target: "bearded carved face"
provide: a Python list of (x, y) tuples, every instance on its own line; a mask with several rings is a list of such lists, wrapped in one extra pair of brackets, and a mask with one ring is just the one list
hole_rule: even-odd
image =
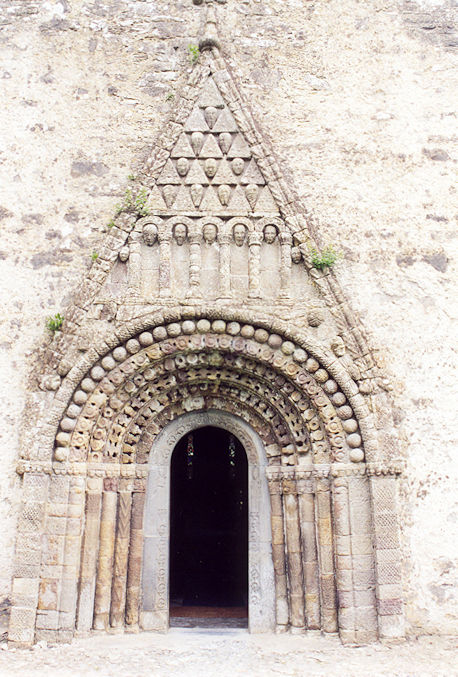
[(296, 264), (300, 263), (302, 259), (302, 255), (300, 251), (299, 247), (292, 247), (291, 252), (291, 256), (292, 262)]
[(120, 249), (119, 254), (119, 258), (121, 262), (125, 262), (128, 260), (130, 252), (128, 246), (124, 246)]
[(277, 235), (277, 230), (275, 226), (271, 225), (267, 225), (264, 229), (264, 239), (266, 243), (271, 244), (274, 242)]
[(154, 224), (146, 224), (143, 228), (143, 240), (148, 246), (152, 246), (156, 242), (158, 233), (157, 228)]
[(183, 245), (187, 237), (187, 227), (183, 224), (176, 224), (174, 230), (174, 237), (176, 242), (179, 246)]
[(207, 224), (204, 226), (203, 233), (203, 237), (206, 243), (208, 244), (212, 244), (216, 240), (217, 236), (217, 229), (215, 225), (213, 224)]
[(243, 245), (245, 241), (246, 235), (246, 228), (244, 224), (236, 224), (233, 229), (233, 235), (235, 243), (239, 247)]

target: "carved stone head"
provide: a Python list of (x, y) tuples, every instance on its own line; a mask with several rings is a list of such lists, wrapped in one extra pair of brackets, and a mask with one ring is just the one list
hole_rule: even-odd
[(291, 256), (292, 262), (296, 264), (300, 263), (302, 259), (302, 255), (300, 250), (299, 247), (292, 247), (291, 252)]
[(216, 241), (217, 235), (217, 228), (214, 224), (210, 223), (209, 223), (204, 226), (203, 231), (203, 236), (204, 240), (207, 244), (211, 244)]
[(213, 178), (215, 175), (217, 170), (218, 164), (215, 158), (209, 158), (205, 160), (204, 168), (205, 172), (205, 173), (209, 178)]
[(174, 227), (174, 237), (178, 245), (181, 246), (183, 245), (187, 237), (187, 229), (186, 225), (181, 223), (177, 223)]
[(189, 169), (189, 160), (186, 158), (182, 157), (177, 160), (177, 167), (178, 175), (182, 177), (186, 175)]
[(148, 246), (152, 246), (157, 240), (158, 232), (156, 225), (152, 224), (153, 223), (149, 223), (144, 225), (143, 230), (143, 240)]
[(277, 228), (273, 225), (266, 225), (263, 232), (264, 232), (264, 239), (266, 243), (271, 244), (274, 242), (277, 235)]
[(237, 224), (233, 227), (233, 234), (234, 240), (236, 245), (240, 247), (244, 244), (246, 237), (246, 227), (244, 224), (241, 223)]
[(331, 343), (331, 348), (336, 356), (338, 357), (342, 357), (345, 353), (346, 349), (345, 344), (341, 337), (337, 336)]
[(129, 257), (130, 251), (128, 246), (124, 246), (120, 249), (119, 254), (119, 258), (121, 262), (125, 262), (127, 261)]
[(231, 164), (234, 174), (239, 175), (243, 172), (245, 164), (243, 159), (241, 158), (235, 158), (232, 162)]

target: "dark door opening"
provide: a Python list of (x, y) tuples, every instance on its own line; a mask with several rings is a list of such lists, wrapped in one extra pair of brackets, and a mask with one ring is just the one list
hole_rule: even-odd
[(248, 614), (248, 464), (244, 448), (236, 438), (225, 430), (214, 427), (205, 427), (196, 430), (182, 438), (175, 447), (171, 463), (170, 548), (170, 625), (219, 625), (246, 626)]

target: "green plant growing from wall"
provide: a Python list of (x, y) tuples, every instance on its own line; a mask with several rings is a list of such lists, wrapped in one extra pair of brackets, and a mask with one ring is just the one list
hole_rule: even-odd
[(96, 261), (99, 255), (96, 251), (93, 251), (91, 255), (91, 259), (93, 262)]
[(146, 206), (147, 194), (146, 188), (142, 188), (136, 193), (130, 188), (128, 188), (125, 193), (123, 204), (115, 204), (115, 213), (118, 215), (123, 212), (132, 212), (136, 214), (140, 217), (146, 216), (150, 213)]
[(200, 54), (199, 46), (191, 44), (189, 46), (188, 44), (188, 49), (190, 56), (191, 61), (192, 63), (196, 63), (198, 61)]
[(314, 268), (319, 270), (323, 270), (327, 268), (331, 268), (336, 263), (338, 259), (342, 258), (342, 253), (335, 250), (334, 245), (328, 245), (320, 251), (315, 248), (310, 248), (311, 263)]
[(59, 330), (63, 324), (64, 318), (60, 313), (57, 313), (53, 316), (51, 316), (46, 319), (46, 325), (47, 329), (53, 333)]
[(138, 216), (143, 217), (141, 216), (146, 216), (150, 213), (146, 206), (147, 194), (146, 188), (142, 188), (138, 193), (135, 198), (135, 210)]

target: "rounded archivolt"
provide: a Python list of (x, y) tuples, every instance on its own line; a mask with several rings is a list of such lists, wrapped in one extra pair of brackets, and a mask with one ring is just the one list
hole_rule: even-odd
[(89, 370), (76, 389), (61, 421), (57, 435), (54, 459), (60, 463), (88, 462), (92, 465), (100, 463), (145, 464), (153, 439), (167, 421), (186, 411), (217, 409), (235, 413), (245, 419), (260, 435), (274, 458), (282, 453), (284, 462), (292, 465), (313, 463), (360, 462), (364, 460), (363, 440), (359, 425), (349, 400), (330, 373), (312, 356), (298, 344), (264, 328), (237, 322), (201, 318), (196, 321), (189, 319), (155, 327), (130, 338), (106, 354)]

